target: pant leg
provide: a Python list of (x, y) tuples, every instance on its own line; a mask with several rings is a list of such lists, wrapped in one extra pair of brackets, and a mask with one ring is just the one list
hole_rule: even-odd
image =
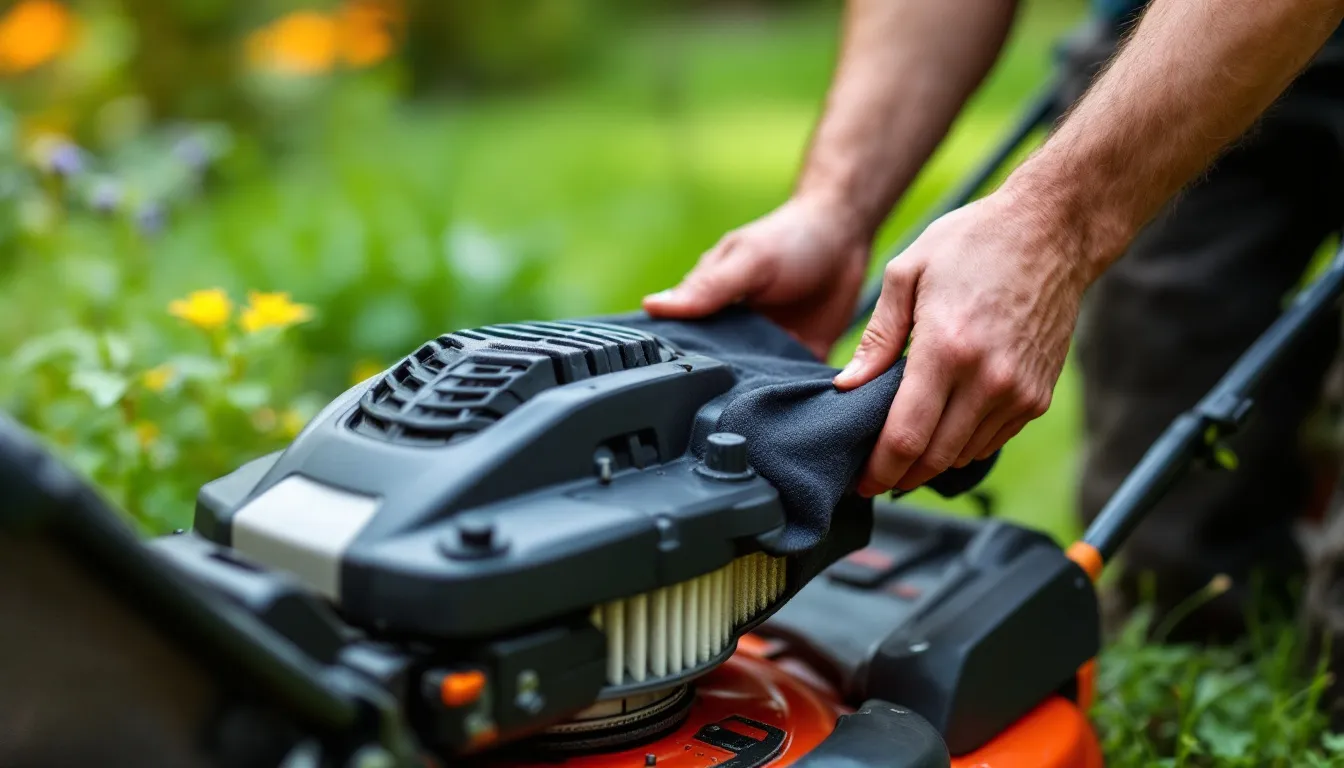
[[(1090, 290), (1079, 330), (1077, 358), (1083, 372), (1086, 445), (1079, 504), (1085, 522), (1090, 521), (1172, 419), (1197, 402), (1277, 315), (1322, 240), (1344, 221), (1344, 167), (1339, 140), (1327, 121), (1304, 120), (1291, 108), (1271, 113), (1141, 233), (1126, 255)], [(1120, 585), (1126, 604), (1135, 601), (1143, 572), (1156, 578), (1158, 611), (1169, 609), (1222, 573), (1233, 578), (1234, 588), (1183, 624), (1191, 638), (1239, 635), (1255, 571), (1262, 571), (1273, 587), (1299, 574), (1303, 564), (1290, 527), (1311, 489), (1298, 439), (1300, 427), (1317, 402), (1321, 381), (1338, 344), (1338, 319), (1322, 321), (1267, 383), (1249, 423), (1231, 444), (1239, 459), (1238, 471), (1196, 470), (1164, 497), (1124, 548)]]

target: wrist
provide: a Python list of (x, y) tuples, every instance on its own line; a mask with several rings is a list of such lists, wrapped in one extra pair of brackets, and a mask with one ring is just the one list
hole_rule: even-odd
[(1138, 230), (1136, 226), (1120, 207), (1109, 204), (1104, 180), (1093, 171), (1067, 168), (1050, 157), (1039, 154), (1024, 162), (991, 196), (1008, 217), (1033, 233), (1045, 251), (1061, 260), (1060, 266), (1075, 273), (1089, 286), (1122, 254)]
[(806, 212), (805, 216), (830, 233), (829, 240), (847, 252), (863, 258), (866, 265), (866, 254), (876, 232), (876, 227), (871, 224), (868, 217), (854, 205), (852, 200), (837, 189), (797, 189), (786, 204)]
[(865, 174), (858, 168), (823, 167), (820, 162), (810, 161), (797, 182), (792, 198), (824, 211), (857, 240), (871, 242), (890, 211), (890, 205), (885, 206), (877, 199), (877, 191), (871, 188), (872, 174)]

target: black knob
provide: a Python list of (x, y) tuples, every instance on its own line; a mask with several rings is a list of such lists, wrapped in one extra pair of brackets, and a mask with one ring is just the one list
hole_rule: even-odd
[(494, 524), (486, 518), (469, 515), (458, 520), (457, 527), (461, 544), (466, 549), (489, 549), (493, 547), (494, 531)]
[(474, 512), (455, 518), (452, 528), (441, 535), (438, 540), (438, 547), (442, 554), (453, 559), (471, 560), (487, 558), (499, 555), (507, 551), (509, 544), (508, 537), (502, 533), (489, 516), (478, 512)]
[(748, 463), (746, 439), (741, 435), (728, 432), (717, 432), (708, 436), (705, 458), (705, 466), (710, 470), (727, 474), (740, 474), (748, 471)]

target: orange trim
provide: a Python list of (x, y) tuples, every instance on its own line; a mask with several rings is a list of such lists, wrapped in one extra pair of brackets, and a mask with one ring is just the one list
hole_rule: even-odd
[(450, 673), (445, 676), (440, 686), (440, 692), (442, 703), (448, 707), (460, 707), (473, 703), (479, 699), (485, 687), (486, 679), (485, 674), (477, 669), (469, 671)]
[(1079, 669), (1077, 675), (1077, 700), (1080, 708), (1085, 711), (1090, 709), (1095, 699), (1097, 665), (1096, 660), (1092, 659), (1084, 663)]
[(1066, 549), (1066, 556), (1078, 564), (1094, 582), (1100, 577), (1104, 564), (1101, 554), (1092, 546), (1082, 541), (1076, 541)]
[(1061, 697), (1054, 697), (1047, 700), (980, 748), (971, 753), (955, 757), (951, 761), (952, 768), (1104, 768), (1099, 743), (1082, 710), (1075, 704)]

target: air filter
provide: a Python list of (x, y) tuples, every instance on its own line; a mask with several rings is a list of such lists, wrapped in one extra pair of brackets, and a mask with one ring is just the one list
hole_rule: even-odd
[(735, 637), (735, 630), (759, 616), (785, 591), (785, 559), (756, 553), (738, 558), (723, 568), (684, 582), (593, 608), (593, 621), (607, 636), (608, 664), (607, 681), (610, 686), (641, 684), (667, 677), (674, 678), (709, 663), (723, 653)]

